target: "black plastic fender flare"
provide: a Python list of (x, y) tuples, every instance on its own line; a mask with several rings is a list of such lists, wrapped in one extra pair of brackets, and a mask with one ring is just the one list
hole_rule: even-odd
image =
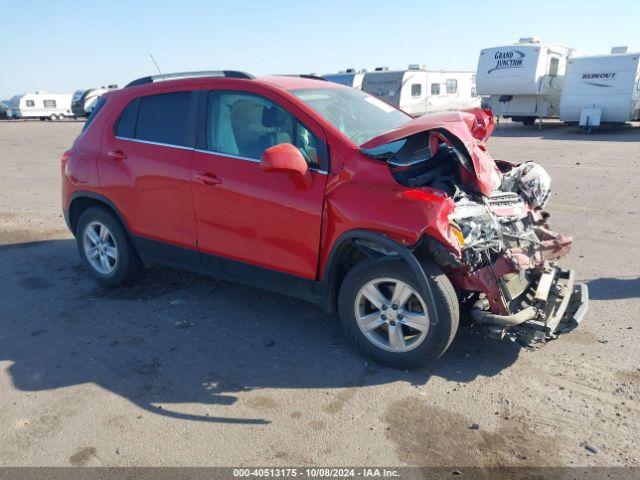
[(415, 255), (407, 247), (383, 234), (377, 232), (366, 230), (351, 230), (342, 234), (335, 242), (327, 262), (327, 268), (325, 271), (332, 275), (335, 270), (335, 255), (344, 244), (346, 242), (353, 241), (368, 257), (381, 260), (389, 258), (389, 255), (382, 254), (373, 256), (371, 251), (364, 246), (357, 243), (357, 240), (365, 240), (379, 245), (390, 251), (394, 252), (403, 260), (407, 263), (413, 272), (420, 287), (428, 296), (427, 300), (430, 317), (437, 321), (437, 311), (435, 307), (436, 301), (425, 271)]

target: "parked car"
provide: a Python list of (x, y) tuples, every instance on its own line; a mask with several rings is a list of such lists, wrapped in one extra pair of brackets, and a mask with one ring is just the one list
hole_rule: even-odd
[(542, 167), (529, 162), (518, 166), (493, 160), (485, 148), (494, 124), (490, 113), (478, 109), (429, 115), (415, 119), (363, 91), (316, 79), (281, 76), (256, 78), (238, 71), (150, 76), (130, 83), (126, 88), (103, 95), (74, 144), (61, 158), (63, 214), (77, 241), (82, 262), (101, 284), (115, 287), (130, 278), (148, 262), (195, 270), (300, 297), (339, 313), (343, 326), (361, 348), (380, 361), (403, 369), (431, 363), (446, 351), (457, 331), (461, 307), (469, 308), (472, 318), (500, 338), (507, 336), (520, 342), (551, 339), (576, 326), (586, 313), (587, 287), (574, 283), (573, 272), (560, 268), (554, 261), (569, 252), (572, 239), (550, 231), (544, 207), (549, 197), (549, 177)]

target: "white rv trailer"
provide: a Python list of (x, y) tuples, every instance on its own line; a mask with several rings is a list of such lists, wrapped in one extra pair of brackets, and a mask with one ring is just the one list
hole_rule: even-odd
[(480, 99), (477, 95), (475, 85), (475, 73), (462, 71), (429, 70), (423, 65), (409, 65), (408, 70), (390, 70), (386, 67), (378, 67), (372, 72), (365, 73), (362, 85), (362, 90), (380, 98), (414, 116), (418, 116), (428, 113), (449, 110), (458, 110), (480, 106)]
[(110, 85), (107, 87), (95, 88), (84, 90), (79, 90), (75, 91), (72, 97), (72, 102), (71, 107), (73, 115), (77, 117), (88, 117), (94, 108), (99, 98), (105, 93), (111, 90), (117, 89), (117, 85)]
[(530, 38), (521, 38), (519, 42), (513, 45), (494, 47), (481, 50), (477, 70), (477, 91), (479, 95), (487, 96), (485, 104), (491, 109), (496, 117), (505, 117), (531, 126), (539, 118), (559, 117), (559, 104), (567, 62), (571, 58), (582, 54), (566, 46), (542, 43), (538, 37)]
[(7, 113), (8, 118), (38, 118), (42, 120), (57, 120), (73, 116), (71, 109), (72, 94), (52, 94), (42, 91), (13, 96), (9, 103)]
[(362, 83), (366, 70), (360, 70), (358, 71), (354, 68), (349, 68), (334, 74), (328, 74), (322, 75), (322, 78), (332, 82), (337, 83), (358, 89), (362, 89)]
[(611, 55), (585, 56), (569, 60), (560, 105), (560, 119), (567, 123), (578, 124), (588, 130), (603, 123), (624, 123), (628, 121), (640, 119), (640, 53), (626, 53), (626, 47), (613, 48)]

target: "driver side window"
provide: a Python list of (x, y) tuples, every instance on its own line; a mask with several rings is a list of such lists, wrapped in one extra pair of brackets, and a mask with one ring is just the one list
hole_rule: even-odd
[(285, 110), (270, 100), (257, 95), (238, 92), (226, 91), (222, 92), (212, 91), (208, 97), (208, 103), (206, 129), (206, 150), (255, 160), (259, 160), (266, 149), (282, 143), (290, 143), (298, 147), (310, 166), (318, 167), (318, 158), (317, 154), (318, 142), (314, 135)]

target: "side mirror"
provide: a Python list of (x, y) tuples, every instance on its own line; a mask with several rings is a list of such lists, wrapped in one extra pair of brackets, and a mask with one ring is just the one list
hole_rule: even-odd
[(305, 175), (308, 169), (308, 165), (299, 149), (292, 144), (288, 143), (283, 143), (270, 147), (263, 152), (260, 167), (264, 172), (286, 172), (299, 175)]

